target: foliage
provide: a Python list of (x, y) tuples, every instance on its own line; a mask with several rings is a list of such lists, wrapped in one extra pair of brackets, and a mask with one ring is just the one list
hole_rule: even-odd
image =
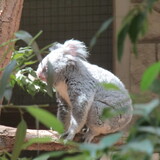
[(158, 0), (142, 0), (144, 1), (140, 4), (139, 4), (131, 10), (129, 12), (123, 20), (123, 21), (122, 25), (118, 34), (117, 46), (118, 50), (118, 59), (121, 60), (123, 53), (123, 49), (125, 40), (127, 36), (128, 35), (132, 43), (132, 49), (135, 54), (137, 54), (137, 47), (136, 47), (138, 40), (144, 36), (147, 31), (148, 27), (148, 15), (152, 10), (154, 3)]
[[(59, 132), (60, 133), (64, 132), (63, 131), (63, 127), (61, 123), (50, 113), (42, 109), (38, 108), (35, 107), (35, 106), (31, 107), (31, 106), (25, 109), (34, 117), (39, 121), (45, 125), (46, 127), (51, 128)], [(41, 118), (44, 117), (46, 118)], [(55, 124), (57, 125), (54, 125)]]
[(104, 31), (109, 27), (113, 20), (113, 18), (109, 18), (111, 19), (106, 20), (101, 26), (99, 30), (97, 31), (93, 37), (90, 42), (90, 48), (94, 48), (92, 47), (96, 44), (97, 40)]
[[(101, 139), (98, 144), (75, 144), (76, 146), (75, 150), (71, 151), (51, 152), (47, 152), (34, 158), (34, 160), (46, 160), (53, 157), (59, 159), (59, 157), (64, 160), (70, 160), (74, 159), (81, 160), (94, 160), (98, 159), (104, 155), (110, 156), (113, 160), (150, 160), (153, 153), (160, 151), (160, 118), (159, 114), (160, 106), (160, 82), (159, 78), (160, 68), (160, 63), (156, 61), (156, 63), (147, 68), (142, 77), (141, 86), (142, 91), (150, 91), (156, 93), (158, 98), (144, 104), (134, 104), (134, 114), (139, 116), (139, 120), (131, 127), (126, 143), (120, 146), (114, 145), (124, 136), (123, 132), (108, 135)], [(35, 41), (37, 37), (42, 33), (40, 31), (34, 38), (28, 33), (24, 31), (21, 31), (16, 33), (17, 39), (12, 40), (15, 41), (20, 39), (26, 42), (27, 46), (13, 51), (12, 59), (10, 63), (7, 67), (3, 69), (3, 74), (0, 80), (0, 101), (5, 97), (9, 101), (11, 97), (12, 89), (16, 83), (33, 96), (38, 91), (46, 92), (48, 91), (50, 96), (52, 91), (42, 82), (37, 79), (35, 71), (30, 67), (37, 62), (37, 60), (31, 60), (35, 57), (37, 57), (38, 61), (42, 58), (39, 53), (43, 53), (48, 46), (40, 50), (37, 43)], [(133, 51), (137, 54), (136, 45), (138, 41), (147, 31), (147, 15), (152, 11), (153, 5), (157, 0), (144, 0), (142, 3), (131, 10), (124, 19), (122, 26), (118, 34), (118, 39), (117, 43), (118, 47), (118, 56), (120, 60), (123, 54), (123, 48), (126, 37), (128, 34), (133, 46)], [(0, 159), (4, 160), (11, 159), (26, 160), (30, 158), (18, 158), (21, 151), (23, 149), (34, 143), (41, 143), (50, 142), (51, 138), (41, 138), (33, 139), (26, 143), (24, 141), (27, 127), (23, 117), (17, 128), (16, 139), (13, 151), (10, 155), (8, 152), (0, 153)], [(63, 130), (61, 123), (50, 113), (43, 109), (39, 108), (36, 106), (25, 106), (27, 107), (15, 106), (21, 109), (23, 108), (35, 118), (48, 127), (52, 127), (61, 133)], [(103, 23), (99, 31), (95, 35), (91, 42), (91, 47), (96, 43), (98, 36), (111, 24), (112, 20), (112, 19)], [(117, 90), (118, 88), (111, 84), (101, 84), (106, 88)], [(103, 116), (109, 117), (110, 112), (106, 110)], [(52, 79), (48, 79), (49, 83), (52, 83)], [(6, 41), (6, 45), (10, 44)], [(4, 43), (0, 46), (4, 46)]]
[(15, 143), (13, 148), (12, 157), (11, 155), (11, 160), (16, 160), (19, 156), (22, 149), (22, 145), (23, 145), (26, 133), (27, 126), (25, 121), (22, 119), (22, 120), (19, 124), (17, 128), (15, 139)]

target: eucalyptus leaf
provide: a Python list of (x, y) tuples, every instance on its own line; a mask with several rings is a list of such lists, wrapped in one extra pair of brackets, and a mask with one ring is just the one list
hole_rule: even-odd
[(16, 39), (11, 39), (6, 42), (1, 43), (0, 46), (1, 47), (3, 47), (10, 44), (11, 43), (15, 42), (19, 39), (14, 38)]
[(142, 132), (145, 132), (156, 135), (156, 136), (160, 136), (160, 127), (148, 126), (143, 126), (138, 129), (138, 130)]
[(29, 44), (32, 39), (33, 39), (32, 35), (25, 31), (23, 30), (21, 30), (17, 32), (16, 31), (15, 35), (18, 39), (22, 40), (28, 44)]
[(129, 33), (128, 31), (131, 40), (133, 44), (134, 42), (134, 45), (137, 41), (139, 37), (139, 33), (141, 33), (141, 30), (144, 25), (142, 24), (146, 22), (145, 18), (146, 20), (146, 14), (143, 12), (138, 12), (138, 14), (134, 16), (134, 17), (131, 22), (129, 29)]
[(155, 79), (150, 87), (150, 90), (155, 93), (160, 95), (160, 80), (158, 79), (156, 79), (156, 81)]
[(122, 27), (118, 34), (117, 41), (117, 46), (118, 50), (117, 48), (118, 56), (118, 60), (121, 61), (123, 53), (124, 47), (124, 43), (129, 30), (129, 24), (127, 24), (123, 27)]
[(120, 91), (120, 88), (116, 85), (112, 83), (99, 83), (107, 90), (116, 90)]
[[(32, 47), (32, 48), (34, 51), (36, 55), (38, 60), (41, 61), (42, 59), (41, 55), (40, 54), (39, 55), (40, 51), (39, 47), (35, 40), (37, 38), (37, 36), (35, 36), (36, 38), (32, 37), (31, 34), (28, 33), (28, 32), (21, 30), (17, 32), (16, 31), (15, 35), (18, 39), (22, 40)], [(38, 35), (40, 35), (39, 32)], [(41, 34), (41, 31), (40, 32)]]
[(31, 106), (33, 107), (29, 107), (25, 109), (35, 118), (40, 122), (46, 126), (46, 127), (51, 128), (59, 132), (59, 133), (63, 133), (63, 126), (62, 124), (54, 115), (47, 111), (43, 109), (39, 108), (35, 106)]
[(10, 62), (7, 66), (3, 72), (2, 76), (0, 80), (0, 100), (3, 98), (7, 84), (8, 84), (8, 79), (9, 81), (10, 76), (16, 65), (16, 61), (14, 60)]
[(79, 155), (69, 157), (65, 157), (63, 160), (93, 160), (93, 158), (87, 155), (83, 154)]
[(151, 65), (151, 66), (147, 68), (145, 72), (143, 74), (142, 79), (140, 83), (140, 87), (142, 91), (144, 91), (148, 89), (149, 89), (149, 88), (160, 73), (160, 62), (157, 62)]
[(109, 27), (113, 20), (113, 18), (111, 18), (109, 19), (104, 22), (103, 23), (99, 29), (96, 33), (91, 40), (90, 44), (90, 48), (94, 48), (93, 47), (96, 43), (99, 36)]
[[(1, 65), (5, 60), (5, 59), (9, 53), (10, 54), (14, 49), (14, 48), (13, 44), (19, 39), (9, 39), (8, 41), (1, 44), (0, 45), (1, 50), (4, 52), (1, 54), (0, 61), (0, 67)], [(2, 47), (3, 47), (6, 46), (6, 49), (1, 48)], [(0, 70), (1, 72), (1, 67)]]
[(5, 99), (9, 102), (11, 100), (12, 94), (12, 87), (8, 86), (5, 90), (4, 95)]
[(63, 155), (67, 152), (63, 151), (59, 151), (55, 152), (56, 151), (52, 152), (48, 152), (41, 155), (35, 158), (32, 159), (35, 160), (48, 160), (49, 158), (62, 156)]
[(101, 141), (97, 144), (92, 144), (84, 143), (80, 145), (80, 149), (83, 151), (88, 151), (92, 157), (96, 157), (98, 151), (101, 151), (107, 148), (112, 146), (113, 145), (122, 137), (122, 133), (117, 133), (109, 135), (108, 135), (101, 139)]
[(119, 114), (114, 112), (113, 111), (111, 108), (107, 108), (107, 107), (103, 109), (102, 118), (100, 119), (104, 120), (115, 117), (115, 116)]
[[(32, 146), (30, 145), (37, 143), (35, 144), (48, 143), (52, 141), (52, 138), (50, 137), (40, 137), (36, 138), (33, 138), (29, 140), (29, 141), (22, 145), (24, 146), (21, 148), (26, 149), (28, 148), (26, 147)], [(38, 131), (37, 130), (37, 132), (38, 132)]]
[(48, 60), (48, 65), (47, 63), (48, 67), (47, 78), (47, 91), (48, 95), (52, 97), (53, 95), (53, 80), (54, 76), (53, 78), (54, 74), (54, 71), (52, 67), (52, 65)]
[(17, 129), (15, 139), (15, 141), (12, 154), (11, 160), (17, 160), (17, 159), (19, 156), (22, 149), (22, 145), (23, 145), (26, 133), (27, 126), (25, 121), (23, 119), (18, 126)]
[(131, 142), (129, 143), (124, 146), (124, 149), (126, 152), (130, 150), (134, 151), (138, 153), (138, 152), (142, 152), (147, 154), (151, 156), (153, 154), (154, 148), (154, 147), (151, 141), (146, 139), (141, 141), (137, 141)]
[(138, 115), (142, 115), (143, 116), (148, 117), (151, 112), (157, 107), (160, 105), (160, 100), (159, 99), (155, 99), (150, 102), (145, 104), (135, 104), (134, 107), (134, 113)]
[(36, 60), (34, 61), (30, 61), (23, 63), (26, 65), (31, 65), (36, 63), (38, 61)]
[(117, 133), (106, 136), (105, 137), (101, 139), (99, 147), (102, 149), (104, 149), (112, 146), (122, 137), (123, 133), (119, 132), (121, 133)]

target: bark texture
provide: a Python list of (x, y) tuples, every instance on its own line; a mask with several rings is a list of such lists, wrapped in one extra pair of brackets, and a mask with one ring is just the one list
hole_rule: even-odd
[[(14, 33), (19, 29), (21, 14), (23, 6), (23, 0), (0, 0), (0, 45), (5, 42), (10, 40), (10, 39), (14, 38)], [(13, 48), (14, 44), (15, 43), (10, 43), (10, 44), (3, 47), (0, 47), (0, 69), (4, 67), (7, 65), (10, 60), (11, 55), (12, 51), (11, 49)], [(2, 71), (0, 70), (0, 77)]]
[[(59, 142), (58, 141), (60, 136), (59, 135), (56, 131), (46, 130), (45, 130), (27, 129), (25, 141), (27, 142), (29, 140), (33, 138), (42, 137), (49, 137), (53, 139), (53, 141), (48, 143), (34, 144), (28, 147), (27, 150), (32, 150), (49, 151), (61, 151), (70, 149), (74, 147), (75, 146), (70, 146), (63, 144)], [(15, 140), (16, 128), (0, 125), (0, 152), (7, 151), (12, 151)], [(82, 134), (81, 136), (80, 134), (75, 137), (74, 141), (78, 142), (82, 142)], [(126, 137), (125, 135), (116, 145), (121, 145), (125, 143)], [(98, 143), (98, 141), (103, 137), (101, 136), (97, 137), (93, 140), (94, 143)]]
[[(37, 130), (27, 129), (25, 141), (27, 142), (29, 140), (33, 138), (42, 137), (49, 137), (53, 139), (53, 142), (40, 144), (41, 145), (35, 144), (34, 144), (27, 148), (27, 150), (32, 150), (51, 151), (55, 150), (56, 151), (61, 150), (65, 150), (70, 147), (64, 145), (57, 142), (56, 142), (59, 138), (59, 136), (57, 132), (49, 130)], [(7, 151), (11, 151), (13, 147), (15, 140), (16, 128), (0, 125), (0, 152)]]

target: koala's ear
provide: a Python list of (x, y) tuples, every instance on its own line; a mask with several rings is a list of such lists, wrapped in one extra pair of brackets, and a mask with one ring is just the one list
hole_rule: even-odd
[(64, 44), (63, 46), (65, 50), (65, 53), (68, 54), (73, 55), (71, 56), (76, 56), (82, 58), (87, 58), (89, 54), (87, 51), (87, 48), (83, 42), (76, 40), (70, 39), (72, 40), (67, 40)]
[(56, 42), (54, 43), (53, 44), (49, 49), (49, 51), (53, 51), (54, 50), (62, 47), (63, 45), (59, 43)]

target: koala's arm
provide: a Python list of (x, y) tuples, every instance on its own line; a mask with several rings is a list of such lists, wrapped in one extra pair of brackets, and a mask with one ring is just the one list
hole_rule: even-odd
[(56, 96), (58, 105), (57, 118), (63, 123), (65, 131), (68, 129), (70, 122), (71, 114), (71, 110), (66, 101), (57, 93), (56, 92)]
[(70, 140), (72, 140), (74, 137), (76, 133), (80, 132), (82, 128), (83, 128), (86, 123), (88, 115), (88, 112), (91, 106), (91, 104), (93, 100), (93, 92), (91, 92), (91, 90), (86, 88), (86, 90), (87, 91), (81, 90), (85, 88), (83, 87), (77, 83), (76, 88), (68, 87), (68, 92), (70, 99), (72, 109), (71, 114), (70, 124), (68, 129), (63, 135), (64, 138)]

